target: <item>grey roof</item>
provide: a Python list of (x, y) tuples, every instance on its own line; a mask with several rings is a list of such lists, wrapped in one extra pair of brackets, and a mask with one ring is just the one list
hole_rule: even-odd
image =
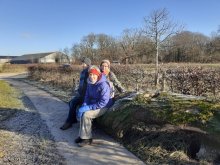
[(4, 56), (0, 55), (0, 59), (10, 59), (18, 57), (16, 56)]
[(50, 54), (54, 53), (56, 52), (48, 52), (46, 53), (41, 53), (31, 54), (27, 54), (20, 56), (17, 57), (12, 60), (14, 61), (18, 61), (31, 60), (38, 59), (46, 56)]

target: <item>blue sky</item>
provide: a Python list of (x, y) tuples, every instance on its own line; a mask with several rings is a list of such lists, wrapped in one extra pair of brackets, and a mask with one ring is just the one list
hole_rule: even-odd
[(165, 8), (169, 11), (171, 20), (185, 25), (185, 29), (194, 32), (200, 32), (210, 37), (212, 31), (217, 31), (220, 24), (220, 14), (219, 10), (220, 6), (220, 0), (137, 0), (0, 0), (0, 55), (20, 55), (34, 53), (53, 51), (58, 51), (66, 47), (70, 47), (75, 43), (79, 43), (83, 36), (85, 36), (92, 32), (96, 34), (103, 33), (115, 37), (120, 36), (123, 30), (127, 28), (141, 28), (144, 24), (143, 18), (147, 16), (154, 10), (164, 8)]

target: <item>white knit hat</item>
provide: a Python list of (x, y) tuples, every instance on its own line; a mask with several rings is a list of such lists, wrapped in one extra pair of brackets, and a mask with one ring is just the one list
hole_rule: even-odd
[(106, 59), (104, 61), (103, 59), (100, 65), (100, 66), (104, 63), (106, 63), (110, 69), (110, 61)]

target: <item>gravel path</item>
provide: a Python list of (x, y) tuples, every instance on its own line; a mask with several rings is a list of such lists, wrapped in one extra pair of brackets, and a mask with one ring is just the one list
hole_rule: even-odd
[(26, 107), (25, 110), (21, 110), (15, 114), (16, 115), (9, 120), (4, 122), (1, 126), (0, 136), (5, 135), (5, 145), (0, 147), (0, 151), (3, 150), (2, 155), (0, 154), (0, 164), (48, 164), (75, 165), (73, 164), (91, 165), (95, 164), (99, 165), (108, 164), (112, 165), (127, 164), (132, 164), (138, 165), (140, 164), (145, 164), (137, 158), (123, 147), (101, 131), (102, 130), (94, 129), (94, 143), (93, 145), (80, 148), (74, 143), (74, 139), (78, 137), (79, 124), (75, 124), (72, 129), (62, 131), (58, 128), (63, 124), (67, 116), (68, 110), (67, 104), (45, 92), (23, 82), (12, 79), (7, 79), (7, 81), (15, 87), (23, 91), (24, 95), (23, 99)]
[(18, 110), (15, 114), (10, 120), (5, 120), (2, 124), (1, 122), (1, 127), (0, 136), (5, 138), (3, 145), (0, 148), (2, 152), (2, 157), (0, 160), (0, 165), (30, 164), (52, 164), (56, 165), (61, 164), (66, 164), (64, 158), (59, 153), (57, 147), (56, 149), (56, 144), (53, 137), (50, 132), (45, 122), (41, 119), (39, 114), (28, 97), (25, 96), (22, 98), (26, 108), (23, 110)]

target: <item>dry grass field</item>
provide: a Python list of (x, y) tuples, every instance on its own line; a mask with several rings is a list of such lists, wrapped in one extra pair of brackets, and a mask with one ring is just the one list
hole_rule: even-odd
[(27, 71), (27, 67), (30, 66), (30, 65), (23, 64), (25, 65), (21, 64), (7, 64), (9, 63), (5, 64), (0, 63), (0, 73), (14, 73), (21, 72), (25, 72)]

